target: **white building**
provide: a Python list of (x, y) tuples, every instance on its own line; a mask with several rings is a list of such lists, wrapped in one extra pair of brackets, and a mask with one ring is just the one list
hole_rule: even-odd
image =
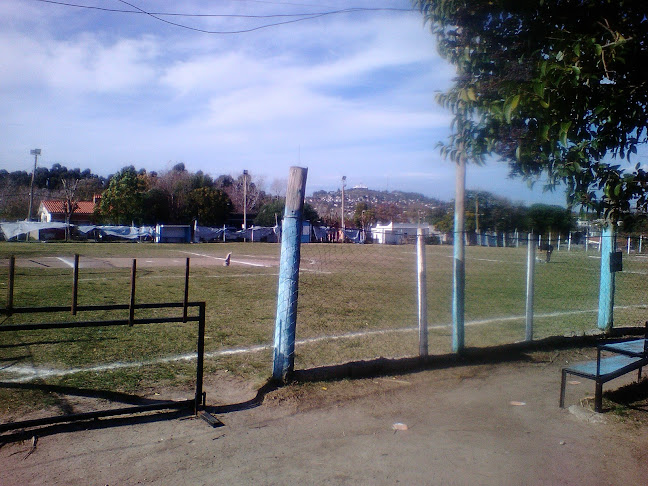
[(418, 228), (422, 229), (425, 236), (430, 236), (433, 228), (427, 223), (418, 224), (410, 223), (392, 223), (383, 225), (379, 224), (371, 228), (372, 235), (376, 243), (383, 244), (403, 244), (410, 240), (412, 240), (416, 237)]

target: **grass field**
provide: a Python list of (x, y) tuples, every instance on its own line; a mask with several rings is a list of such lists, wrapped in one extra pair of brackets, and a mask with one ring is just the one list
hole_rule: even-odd
[[(72, 256), (80, 254), (79, 305), (129, 303), (131, 259), (138, 258), (136, 302), (183, 301), (185, 258), (191, 257), (190, 300), (207, 302), (206, 373), (227, 370), (248, 379), (262, 381), (270, 375), (278, 276), (279, 245), (259, 243), (226, 243), (186, 245), (135, 243), (0, 243), (0, 305), (5, 306), (9, 254), (17, 257), (14, 306), (70, 305), (72, 289)], [(311, 244), (302, 246), (296, 356), (296, 369), (378, 357), (415, 356), (418, 352), (415, 248), (411, 246)], [(194, 363), (172, 358), (196, 351), (196, 323), (110, 328), (96, 328), (0, 333), (0, 378), (7, 386), (0, 388), (0, 413), (4, 415), (57, 402), (51, 386), (139, 393), (192, 384)], [(526, 249), (468, 247), (466, 265), (466, 346), (490, 346), (524, 339)], [(600, 259), (596, 252), (554, 252), (551, 263), (536, 264), (534, 337), (581, 333), (596, 329)], [(428, 246), (427, 251), (428, 277), (428, 310), (430, 354), (450, 352), (452, 249), (446, 246)], [(645, 278), (648, 273), (648, 257), (624, 255), (624, 271), (617, 275), (615, 322), (619, 325), (641, 325), (646, 318)], [(72, 319), (68, 312), (55, 315), (5, 315), (4, 324)], [(84, 313), (75, 319), (125, 319), (128, 311)], [(225, 268), (221, 259), (232, 252), (232, 265)]]

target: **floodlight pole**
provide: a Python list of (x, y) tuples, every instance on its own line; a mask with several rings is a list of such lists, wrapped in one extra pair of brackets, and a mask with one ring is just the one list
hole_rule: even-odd
[(30, 198), (29, 203), (28, 216), (27, 220), (30, 221), (32, 220), (32, 210), (33, 204), (34, 188), (35, 172), (37, 165), (37, 159), (40, 154), (41, 156), (41, 149), (32, 149), (30, 152), (31, 155), (34, 155), (34, 169), (32, 173), (30, 189)]
[(342, 242), (346, 241), (345, 240), (345, 208), (344, 210), (345, 202), (345, 192), (346, 176), (342, 177), (341, 200), (341, 222), (343, 237)]
[(247, 241), (246, 235), (247, 225), (247, 186), (248, 170), (243, 170), (244, 185), (243, 218), (244, 241)]

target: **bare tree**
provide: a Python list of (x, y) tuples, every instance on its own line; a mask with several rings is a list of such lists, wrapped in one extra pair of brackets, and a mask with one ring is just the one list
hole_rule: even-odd
[(277, 199), (284, 197), (286, 192), (287, 184), (287, 179), (283, 178), (278, 179), (274, 179), (270, 187), (270, 191), (273, 197)]
[(79, 179), (70, 180), (62, 179), (62, 183), (64, 195), (64, 213), (66, 226), (65, 233), (66, 242), (70, 240), (70, 220), (73, 213), (78, 207), (78, 201), (75, 197), (75, 195), (79, 181)]
[[(243, 173), (233, 180), (233, 184), (225, 189), (232, 202), (236, 212), (242, 212), (245, 205), (248, 211), (255, 211), (263, 200), (266, 195), (263, 189), (264, 184), (264, 178)], [(244, 204), (244, 197), (245, 199), (247, 204)]]

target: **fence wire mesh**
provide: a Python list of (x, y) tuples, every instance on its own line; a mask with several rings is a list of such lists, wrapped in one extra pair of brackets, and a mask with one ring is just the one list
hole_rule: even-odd
[[(302, 247), (298, 324), (297, 368), (379, 357), (415, 356), (418, 352), (416, 281), (416, 248), (414, 244), (387, 245), (309, 244)], [(500, 235), (466, 246), (465, 330), (466, 346), (481, 347), (517, 342), (525, 339), (528, 243), (526, 235)], [(536, 339), (552, 336), (575, 335), (597, 332), (601, 258), (598, 245), (593, 242), (571, 243), (566, 237), (550, 241), (545, 237), (532, 236), (536, 245), (534, 279), (533, 335)], [(429, 354), (448, 353), (451, 346), (452, 272), (453, 250), (451, 245), (430, 244), (426, 247)], [(648, 272), (648, 255), (638, 254), (639, 236), (628, 255), (624, 255), (623, 271), (616, 273), (614, 326), (641, 326), (646, 319), (645, 276)], [(547, 251), (549, 243), (553, 248), (548, 260)]]

